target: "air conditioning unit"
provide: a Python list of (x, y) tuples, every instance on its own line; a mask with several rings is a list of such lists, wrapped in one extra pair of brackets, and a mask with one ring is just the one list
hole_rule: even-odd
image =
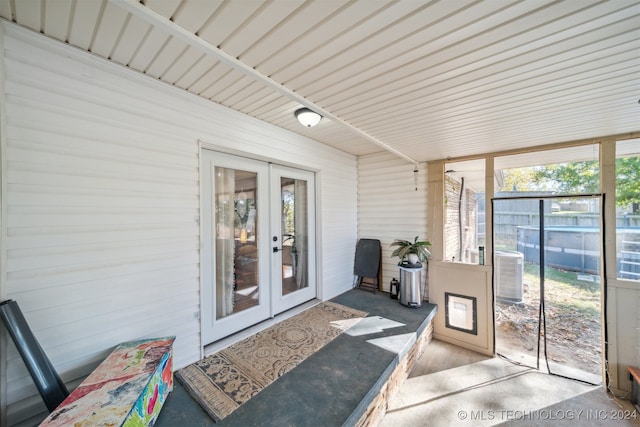
[(523, 284), (524, 264), (523, 266), (524, 256), (522, 253), (514, 251), (496, 251), (495, 256), (496, 266), (495, 264), (496, 284), (496, 298), (501, 301), (512, 303), (522, 303), (523, 299)]

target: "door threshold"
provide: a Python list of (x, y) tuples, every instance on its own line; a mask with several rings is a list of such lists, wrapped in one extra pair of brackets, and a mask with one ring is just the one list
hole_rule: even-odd
[(302, 312), (322, 302), (316, 298), (294, 307), (288, 310), (278, 314), (274, 317), (263, 321), (238, 332), (234, 334), (204, 346), (204, 357), (209, 356), (225, 348), (261, 331), (266, 329), (271, 326)]

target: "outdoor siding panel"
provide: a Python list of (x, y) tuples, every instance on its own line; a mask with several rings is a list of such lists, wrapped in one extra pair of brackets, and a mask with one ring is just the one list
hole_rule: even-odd
[[(393, 249), (390, 245), (395, 239), (413, 240), (416, 235), (421, 239), (429, 239), (427, 228), (427, 178), (426, 164), (418, 164), (418, 172), (414, 173), (414, 165), (389, 153), (385, 152), (358, 157), (358, 238), (372, 238), (381, 240), (382, 249), (383, 289), (388, 291), (390, 282), (393, 277), (399, 280), (398, 259), (390, 257)], [(423, 272), (423, 280), (426, 280), (426, 272)]]
[[(14, 25), (2, 21), (6, 98), (6, 184), (7, 192), (5, 297), (17, 300), (43, 348), (66, 383), (72, 388), (121, 342), (147, 337), (177, 335), (174, 347), (176, 370), (200, 358), (200, 234), (199, 145), (244, 151), (250, 155), (318, 171), (320, 267), (319, 296), (326, 299), (350, 289), (357, 229), (356, 157), (248, 117)], [(45, 408), (12, 342), (7, 351), (7, 409), (9, 425), (33, 424), (43, 417)]]
[(321, 188), (322, 199), (321, 201), (323, 208), (318, 219), (322, 225), (321, 237), (323, 250), (322, 255), (322, 278), (323, 288), (322, 299), (328, 299), (338, 295), (352, 287), (353, 269), (357, 239), (357, 217), (356, 164), (354, 159), (353, 168), (345, 168), (337, 173), (333, 174), (322, 173)]
[[(7, 137), (7, 253), (6, 292), (8, 297), (18, 301), (36, 336), (65, 381), (75, 383), (88, 374), (119, 342), (155, 335), (177, 335), (176, 364), (184, 364), (199, 357), (198, 319), (193, 314), (199, 310), (198, 231), (198, 146), (160, 131), (164, 128), (173, 131), (162, 118), (134, 117), (120, 106), (142, 104), (133, 94), (111, 93), (100, 87), (92, 87), (90, 81), (99, 71), (28, 40), (10, 29), (5, 34), (4, 52)], [(10, 424), (25, 420), (28, 415), (43, 409), (31, 380), (14, 347), (9, 345), (7, 370), (8, 420)], [(147, 99), (141, 111), (153, 110), (152, 99)], [(155, 130), (145, 137), (146, 128)], [(148, 150), (151, 143), (159, 150)]]

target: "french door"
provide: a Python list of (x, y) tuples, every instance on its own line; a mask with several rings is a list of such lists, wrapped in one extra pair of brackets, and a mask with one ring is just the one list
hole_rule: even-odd
[(273, 310), (276, 314), (314, 298), (316, 294), (315, 277), (315, 234), (314, 175), (310, 172), (271, 164), (271, 187), (275, 192), (271, 209), (272, 251), (273, 261), (272, 280)]
[(316, 296), (315, 271), (315, 258), (314, 175), (308, 172), (270, 164), (266, 162), (211, 151), (202, 150), (202, 282), (201, 305), (203, 343), (209, 343), (251, 326)]

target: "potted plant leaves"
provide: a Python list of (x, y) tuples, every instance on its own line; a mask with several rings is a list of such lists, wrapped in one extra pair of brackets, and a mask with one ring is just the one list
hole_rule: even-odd
[(397, 246), (391, 254), (392, 257), (398, 257), (400, 260), (399, 265), (403, 263), (406, 259), (409, 264), (416, 265), (427, 260), (431, 255), (431, 254), (428, 248), (432, 244), (426, 240), (420, 240), (416, 235), (413, 241), (401, 239), (397, 239), (389, 246)]

